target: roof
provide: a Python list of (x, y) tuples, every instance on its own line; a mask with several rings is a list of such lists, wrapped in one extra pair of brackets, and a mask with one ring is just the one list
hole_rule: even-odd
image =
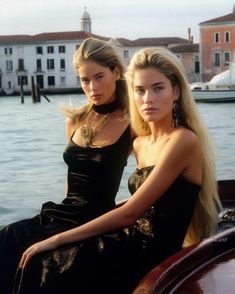
[(198, 53), (199, 51), (199, 44), (197, 43), (193, 44), (195, 43), (186, 43), (184, 44), (171, 45), (167, 48), (170, 50), (174, 53), (191, 53), (193, 52)]
[(136, 40), (133, 41), (133, 46), (167, 46), (170, 44), (175, 44), (186, 43), (187, 41), (187, 39), (185, 39), (178, 37), (160, 37), (158, 38), (140, 38)]
[(167, 47), (170, 45), (184, 44), (188, 42), (188, 40), (183, 38), (175, 37), (170, 37), (148, 38), (140, 38), (135, 40), (131, 40), (124, 38), (112, 38), (101, 36), (83, 31), (70, 31), (66, 32), (54, 32), (42, 33), (34, 35), (0, 35), (0, 44), (8, 45), (21, 44), (29, 44), (54, 41), (60, 41), (83, 40), (90, 37), (97, 38), (103, 40), (110, 40), (110, 39), (124, 47), (140, 47), (153, 46), (151, 47), (162, 46)]
[(216, 18), (205, 21), (200, 23), (199, 25), (203, 25), (218, 23), (231, 22), (235, 22), (235, 11), (232, 12), (232, 13)]
[(68, 32), (55, 32), (43, 33), (35, 35), (0, 35), (0, 44), (26, 44), (42, 42), (49, 41), (60, 41), (83, 40), (90, 37), (93, 37), (105, 40), (109, 38), (107, 38), (102, 36), (100, 36), (83, 31), (70, 31)]

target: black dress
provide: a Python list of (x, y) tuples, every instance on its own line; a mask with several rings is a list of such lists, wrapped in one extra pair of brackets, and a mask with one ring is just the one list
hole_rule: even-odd
[[(75, 144), (72, 137), (64, 152), (64, 159), (68, 166), (68, 188), (67, 197), (59, 204), (48, 202), (43, 204), (40, 214), (31, 219), (22, 220), (11, 224), (7, 226), (0, 231), (0, 294), (7, 294), (12, 293), (12, 289), (17, 266), (24, 250), (34, 243), (62, 231), (69, 229), (86, 222), (106, 212), (115, 207), (115, 198), (117, 193), (124, 168), (127, 164), (127, 160), (131, 145), (130, 126), (128, 126), (118, 140), (113, 144), (100, 148), (81, 147)], [(16, 289), (20, 280), (22, 278), (21, 273), (17, 273), (16, 278)]]
[[(142, 277), (152, 268), (168, 257), (181, 249), (185, 235), (193, 213), (198, 194), (200, 190), (200, 186), (194, 184), (179, 176), (162, 197), (131, 227), (77, 243), (68, 245), (48, 253), (43, 253), (43, 256), (37, 256), (27, 270), (23, 279), (20, 293), (28, 294), (29, 293), (64, 293), (73, 294), (77, 293), (84, 294), (94, 293), (105, 294), (115, 293), (130, 294)], [(153, 166), (140, 169), (136, 169), (129, 179), (129, 188), (132, 194), (141, 185), (152, 171)], [(28, 286), (31, 280), (36, 277), (40, 277), (37, 282), (31, 288)], [(32, 269), (38, 267), (38, 271), (32, 274)]]

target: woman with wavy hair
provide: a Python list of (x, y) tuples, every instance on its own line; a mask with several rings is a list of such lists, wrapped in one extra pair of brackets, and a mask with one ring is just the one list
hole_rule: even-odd
[[(12, 293), (13, 286), (15, 277), (15, 292), (34, 293), (33, 287), (37, 284), (37, 276), (27, 279), (27, 274), (19, 269), (16, 274), (17, 266), (24, 251), (31, 245), (38, 241), (43, 240), (57, 233), (71, 229), (89, 221), (101, 215), (115, 207), (115, 199), (119, 186), (124, 168), (127, 163), (127, 158), (132, 147), (128, 109), (128, 96), (126, 84), (124, 78), (125, 66), (117, 51), (110, 42), (90, 38), (84, 40), (74, 55), (73, 61), (75, 69), (80, 79), (82, 88), (88, 100), (85, 106), (78, 108), (63, 108), (67, 117), (66, 126), (67, 145), (63, 154), (64, 160), (68, 167), (66, 198), (60, 203), (49, 202), (44, 203), (39, 214), (31, 219), (21, 220), (7, 226), (0, 231), (0, 292), (6, 294)], [(72, 258), (67, 258), (75, 253), (73, 248), (61, 252), (59, 263), (65, 267), (72, 262)], [(41, 270), (40, 263), (31, 267), (30, 274)], [(53, 186), (48, 192), (53, 194)]]

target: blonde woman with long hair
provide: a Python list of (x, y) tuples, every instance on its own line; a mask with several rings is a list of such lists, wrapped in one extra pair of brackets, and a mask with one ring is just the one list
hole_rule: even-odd
[(172, 115), (173, 113), (172, 123), (177, 125), (172, 129), (184, 128), (192, 131), (196, 136), (200, 146), (202, 161), (201, 188), (191, 223), (185, 241), (185, 245), (189, 245), (196, 242), (200, 241), (204, 238), (208, 237), (217, 230), (217, 209), (221, 207), (220, 201), (218, 196), (216, 178), (216, 174), (214, 152), (212, 141), (205, 125), (198, 111), (182, 66), (178, 58), (169, 51), (163, 48), (149, 49), (144, 50), (134, 57), (128, 71), (127, 79), (129, 84), (130, 104), (130, 111), (132, 119), (132, 127), (137, 136), (151, 136), (151, 129), (147, 121), (145, 122), (138, 110), (134, 98), (134, 93), (135, 89), (133, 83), (133, 78), (136, 71), (147, 68), (154, 68), (167, 77), (170, 81), (172, 85), (178, 87), (179, 93), (177, 99), (173, 102)]
[[(216, 230), (216, 207), (220, 205), (216, 188), (215, 166), (207, 131), (199, 115), (182, 68), (178, 59), (166, 49), (160, 48), (139, 50), (132, 58), (126, 74), (129, 89), (131, 122), (136, 136), (133, 147), (137, 163), (137, 168), (129, 179), (129, 188), (132, 195), (125, 204), (85, 224), (61, 233), (41, 242), (34, 244), (25, 251), (22, 257), (20, 267), (25, 269), (32, 256), (40, 252), (57, 249), (51, 252), (60, 252), (60, 246), (76, 242), (79, 249), (84, 248), (77, 256), (77, 264), (59, 277), (51, 278), (51, 287), (44, 287), (40, 293), (50, 293), (54, 288), (58, 294), (68, 285), (72, 285), (75, 290), (67, 293), (103, 293), (131, 293), (139, 280), (153, 267), (182, 248), (186, 235), (187, 244), (199, 241), (213, 234)], [(98, 252), (91, 246), (96, 241), (100, 246)], [(84, 260), (89, 262), (88, 268), (82, 264)], [(56, 265), (56, 261), (51, 259), (52, 264)], [(87, 257), (92, 256), (92, 261)]]

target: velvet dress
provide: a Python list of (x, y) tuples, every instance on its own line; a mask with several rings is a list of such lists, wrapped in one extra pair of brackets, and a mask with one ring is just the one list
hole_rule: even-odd
[[(34, 260), (29, 265), (21, 282), (21, 289), (18, 293), (24, 294), (33, 293), (50, 293), (87, 294), (91, 293), (102, 294), (130, 294), (144, 275), (155, 266), (171, 255), (181, 250), (185, 235), (193, 214), (200, 187), (179, 176), (160, 199), (145, 213), (140, 218), (134, 225), (128, 228), (100, 236), (91, 238), (81, 242), (67, 245), (47, 253), (33, 257)], [(128, 182), (130, 191), (133, 194), (146, 179), (153, 169), (153, 166), (138, 169), (138, 167), (130, 177)], [(37, 280), (31, 289), (28, 283), (37, 276)], [(38, 269), (34, 272), (31, 270)]]
[[(115, 199), (120, 183), (124, 168), (127, 164), (127, 160), (131, 147), (131, 143), (130, 126), (128, 126), (117, 141), (113, 144), (102, 147), (81, 147), (75, 144), (72, 137), (70, 143), (67, 145), (63, 155), (65, 161), (68, 166), (68, 188), (67, 197), (59, 204), (50, 201), (42, 205), (41, 212), (31, 219), (22, 220), (11, 224), (7, 226), (0, 231), (0, 294), (11, 294), (14, 288), (20, 291), (21, 280), (23, 280), (23, 272), (17, 271), (17, 267), (23, 252), (34, 243), (49, 237), (57, 233), (67, 230), (84, 223), (114, 208), (115, 206)], [(29, 289), (34, 286), (34, 280), (26, 282)], [(26, 291), (21, 293), (30, 293), (34, 294), (33, 290)]]

